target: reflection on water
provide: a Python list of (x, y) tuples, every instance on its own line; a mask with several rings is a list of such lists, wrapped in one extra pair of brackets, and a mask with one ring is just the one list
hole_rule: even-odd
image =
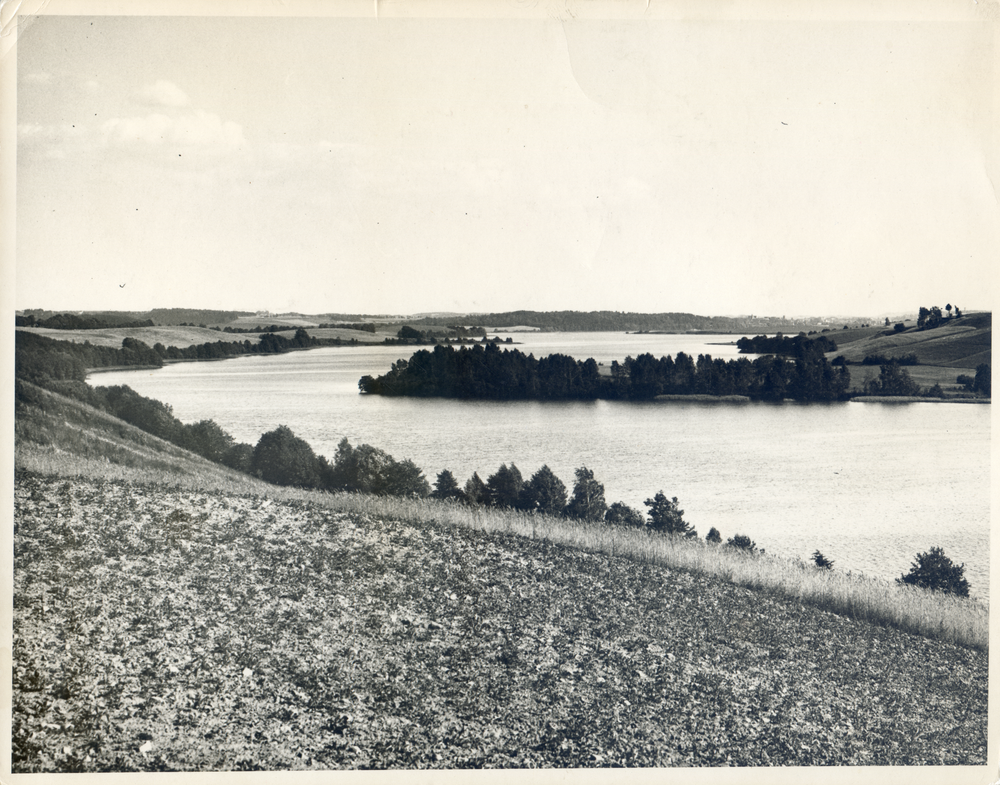
[[(484, 480), (503, 462), (515, 462), (526, 478), (545, 463), (571, 488), (574, 468), (587, 465), (605, 485), (608, 502), (620, 500), (645, 511), (642, 502), (659, 490), (677, 498), (702, 537), (713, 525), (726, 537), (743, 532), (769, 551), (807, 559), (819, 548), (838, 568), (893, 578), (907, 571), (917, 552), (939, 544), (954, 561), (963, 562), (974, 593), (988, 597), (990, 406), (944, 404), (748, 404), (577, 402), (472, 402), (359, 396), (356, 382), (363, 374), (381, 374), (412, 349), (360, 346), (206, 363), (175, 364), (155, 371), (117, 372), (92, 376), (91, 384), (127, 384), (141, 394), (169, 403), (183, 422), (212, 419), (239, 440), (254, 444), (262, 433), (284, 423), (322, 454), (332, 457), (341, 438), (376, 445), (423, 468), (430, 481), (446, 467), (463, 483), (475, 470)], [(539, 357), (554, 351), (605, 362), (648, 351), (657, 356), (685, 351), (727, 358), (736, 356), (736, 347), (711, 345), (734, 340), (734, 336), (566, 334), (514, 334), (521, 350)]]

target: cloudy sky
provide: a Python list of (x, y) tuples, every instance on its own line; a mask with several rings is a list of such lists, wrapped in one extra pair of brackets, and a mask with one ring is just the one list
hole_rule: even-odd
[(499, 19), (90, 17), (41, 15), (22, 27), (17, 47), (17, 308), (145, 310), (154, 307), (199, 307), (322, 313), (598, 309), (711, 313), (878, 315), (955, 302), (964, 309), (991, 308), (1000, 249), (997, 160), (996, 31), (970, 12), (966, 20), (716, 21), (642, 17), (626, 19), (531, 17)]

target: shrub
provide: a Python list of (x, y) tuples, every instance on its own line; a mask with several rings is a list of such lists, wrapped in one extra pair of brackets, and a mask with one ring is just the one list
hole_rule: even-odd
[(945, 554), (941, 547), (932, 547), (930, 551), (916, 555), (917, 561), (912, 564), (910, 572), (898, 578), (897, 582), (945, 593), (950, 593), (963, 597), (969, 597), (969, 585), (964, 576), (964, 563), (956, 566)]
[(252, 472), (263, 480), (279, 485), (288, 485), (309, 488), (319, 487), (320, 481), (320, 464), (310, 445), (302, 439), (295, 436), (289, 427), (283, 425), (272, 431), (263, 434), (254, 449), (252, 461)]
[(746, 551), (752, 553), (756, 551), (756, 543), (747, 536), (742, 534), (738, 534), (727, 540), (726, 545), (730, 547)]
[(901, 332), (905, 330), (906, 328), (904, 323), (903, 322), (899, 322), (894, 325), (894, 331), (897, 332)]
[(710, 543), (717, 544), (722, 542), (721, 534), (715, 527), (711, 527), (706, 537), (706, 541)]
[(930, 397), (944, 398), (944, 391), (939, 383), (935, 383), (932, 387), (930, 387), (925, 390), (925, 396)]
[(645, 521), (641, 512), (619, 501), (612, 504), (605, 515), (604, 519), (607, 524), (629, 527), (641, 527), (645, 525)]
[(967, 390), (972, 391), (974, 387), (974, 383), (975, 381), (973, 377), (964, 374), (957, 376), (956, 383), (964, 386)]
[(812, 556), (814, 562), (817, 567), (829, 570), (833, 568), (834, 562), (828, 559), (818, 550), (815, 550)]

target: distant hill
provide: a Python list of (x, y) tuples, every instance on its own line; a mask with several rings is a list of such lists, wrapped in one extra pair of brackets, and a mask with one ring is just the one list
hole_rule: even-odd
[[(730, 317), (703, 316), (685, 313), (661, 313), (655, 314), (609, 311), (565, 311), (543, 312), (521, 311), (441, 317), (427, 317), (409, 322), (414, 325), (439, 326), (461, 322), (495, 328), (528, 327), (549, 331), (586, 332), (590, 331), (657, 332), (679, 333), (692, 332), (753, 334), (778, 332), (793, 333), (833, 327), (828, 320), (808, 317), (791, 320), (779, 317), (764, 317), (752, 316)], [(866, 320), (848, 320), (859, 324)]]
[(850, 335), (855, 340), (845, 341), (847, 334), (830, 333), (838, 345), (838, 351), (828, 356), (832, 359), (840, 355), (850, 362), (861, 362), (866, 356), (880, 355), (890, 359), (915, 354), (919, 364), (951, 368), (974, 369), (978, 364), (991, 363), (991, 313), (977, 313), (948, 320), (941, 326), (933, 329), (921, 330), (912, 327), (897, 333), (891, 328), (884, 328), (873, 333), (869, 330), (860, 335)]

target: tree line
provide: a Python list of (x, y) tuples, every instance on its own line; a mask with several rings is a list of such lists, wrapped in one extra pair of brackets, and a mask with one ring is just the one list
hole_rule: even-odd
[[(516, 311), (474, 315), (476, 322), (496, 328), (526, 326), (548, 331), (586, 332), (591, 331), (634, 332), (667, 332), (676, 333), (691, 332), (716, 333), (744, 332), (751, 330), (770, 332), (810, 329), (817, 326), (815, 320), (807, 319), (795, 321), (777, 317), (723, 317), (703, 316), (687, 313), (644, 313), (609, 311), (562, 311), (544, 312), (520, 310)], [(423, 317), (419, 323), (425, 325), (441, 325), (455, 323), (455, 315), (437, 317)]]
[(279, 354), (302, 349), (356, 344), (355, 338), (347, 341), (338, 338), (320, 339), (309, 336), (306, 330), (299, 328), (291, 339), (272, 333), (264, 333), (255, 343), (249, 340), (209, 342), (186, 347), (166, 346), (158, 342), (152, 348), (142, 341), (129, 337), (124, 338), (120, 348), (92, 344), (88, 341), (83, 342), (63, 341), (21, 330), (15, 332), (15, 368), (17, 376), (34, 381), (47, 379), (84, 381), (88, 369), (119, 367), (161, 367), (167, 360), (197, 360), (220, 359), (246, 355)]
[(834, 340), (824, 335), (817, 338), (808, 338), (806, 334), (801, 333), (793, 337), (784, 336), (780, 333), (775, 336), (758, 335), (752, 338), (748, 337), (743, 337), (737, 340), (736, 344), (740, 353), (749, 354), (775, 354), (786, 355), (802, 359), (815, 359), (829, 352), (837, 351), (837, 345)]
[(49, 317), (41, 318), (32, 313), (24, 315), (15, 315), (15, 327), (31, 327), (66, 330), (74, 330), (154, 327), (152, 319), (139, 320), (133, 319), (126, 315), (106, 314), (56, 314)]
[(727, 361), (700, 354), (696, 360), (683, 352), (658, 359), (648, 353), (611, 364), (610, 374), (602, 374), (593, 358), (582, 361), (558, 353), (537, 359), (516, 349), (501, 351), (495, 343), (469, 347), (436, 346), (432, 351), (419, 350), (408, 360), (398, 360), (387, 373), (378, 377), (367, 375), (358, 380), (361, 393), (384, 395), (499, 400), (650, 400), (659, 395), (736, 395), (765, 400), (835, 400), (845, 396), (851, 383), (847, 367), (833, 368), (823, 356), (798, 359), (767, 355), (752, 360), (741, 358)]

